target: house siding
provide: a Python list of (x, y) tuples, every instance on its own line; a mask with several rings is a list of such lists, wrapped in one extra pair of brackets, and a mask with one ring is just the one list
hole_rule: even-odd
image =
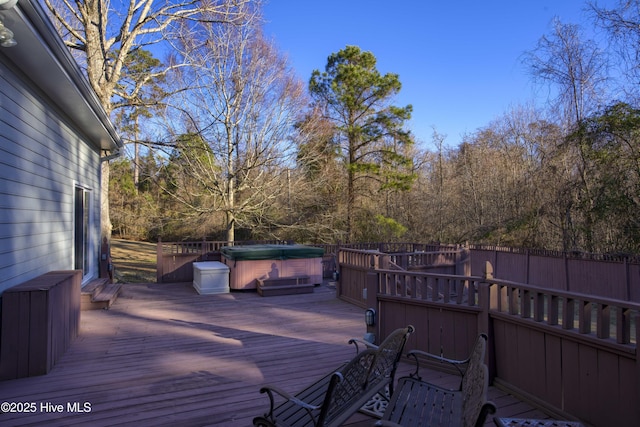
[(94, 146), (87, 144), (83, 137), (61, 111), (20, 72), (0, 60), (0, 292), (35, 277), (53, 270), (69, 270), (74, 268), (74, 187), (78, 185), (90, 191), (90, 205), (89, 272), (84, 279), (97, 276), (100, 235), (100, 153)]

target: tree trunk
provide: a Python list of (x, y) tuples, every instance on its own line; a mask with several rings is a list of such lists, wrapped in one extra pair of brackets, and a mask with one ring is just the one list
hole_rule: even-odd
[(226, 228), (227, 240), (229, 242), (234, 242), (235, 240), (235, 220), (232, 214), (228, 213), (227, 216), (227, 230)]
[(100, 205), (101, 213), (100, 211), (101, 223), (101, 237), (100, 241), (104, 241), (105, 237), (109, 243), (110, 241), (112, 229), (112, 224), (110, 219), (109, 204), (109, 186), (110, 166), (108, 161), (102, 161), (101, 166), (101, 184)]

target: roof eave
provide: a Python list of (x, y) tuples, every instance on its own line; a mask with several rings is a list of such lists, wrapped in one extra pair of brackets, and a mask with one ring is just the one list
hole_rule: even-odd
[(123, 147), (123, 143), (86, 77), (59, 36), (50, 20), (38, 2), (29, 0), (18, 0), (18, 4), (8, 10), (2, 10), (0, 14), (6, 26), (11, 29), (18, 44), (11, 48), (1, 48), (0, 53), (8, 58), (61, 108), (98, 149), (106, 151), (114, 151)]

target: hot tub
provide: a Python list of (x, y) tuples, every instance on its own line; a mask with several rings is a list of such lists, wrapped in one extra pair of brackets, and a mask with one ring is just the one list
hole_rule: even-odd
[(325, 249), (302, 245), (253, 245), (251, 246), (229, 246), (221, 249), (222, 262), (230, 268), (230, 288), (238, 290), (255, 289), (257, 280), (299, 277), (308, 277), (308, 283), (317, 284), (322, 284), (322, 257)]

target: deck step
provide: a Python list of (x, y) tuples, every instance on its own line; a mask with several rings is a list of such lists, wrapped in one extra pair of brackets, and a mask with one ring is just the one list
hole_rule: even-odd
[(314, 293), (314, 285), (309, 282), (309, 276), (298, 276), (296, 277), (291, 277), (268, 279), (257, 279), (257, 291), (260, 296), (270, 296), (296, 294)]
[(81, 310), (109, 309), (117, 298), (121, 290), (122, 285), (118, 283), (110, 283), (110, 279), (106, 278), (100, 278), (92, 281), (82, 288), (81, 303)]

